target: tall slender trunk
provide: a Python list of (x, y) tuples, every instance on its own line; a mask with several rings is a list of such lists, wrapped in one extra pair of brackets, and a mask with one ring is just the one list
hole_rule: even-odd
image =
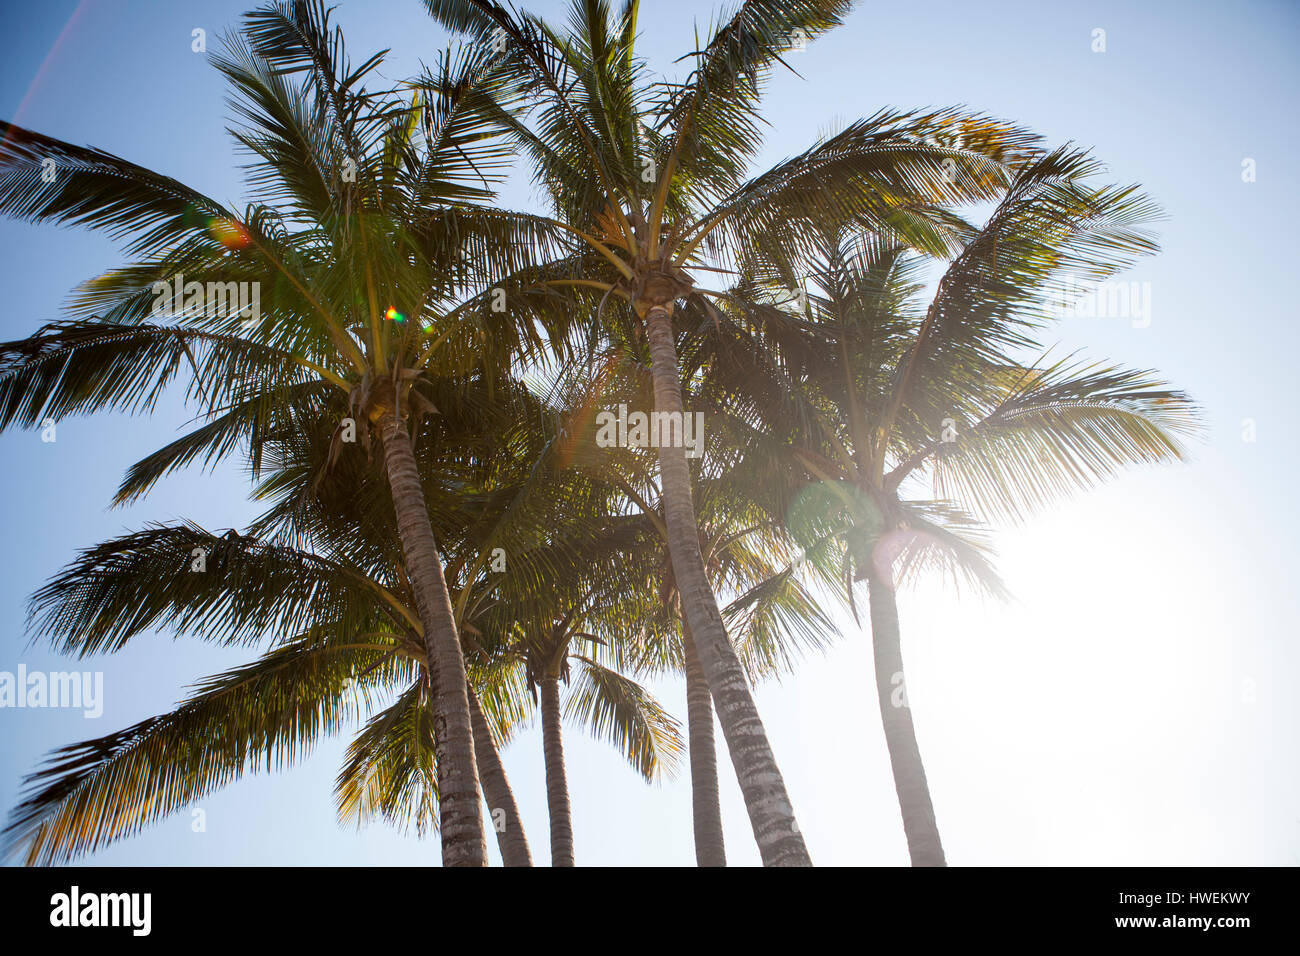
[(687, 705), (694, 833), (697, 864), (702, 867), (726, 867), (724, 838), (722, 828), (711, 694), (692, 639), (687, 622), (683, 621), (683, 638), (687, 695)]
[[(811, 865), (784, 783), (738, 659), (728, 637), (703, 565), (691, 491), (691, 479), (684, 446), (670, 447), (661, 442), (659, 455), (669, 547), (684, 616), (689, 622), (701, 664), (707, 678), (764, 865), (775, 866)], [(682, 412), (682, 396), (670, 311), (665, 306), (653, 305), (646, 312), (646, 326), (651, 352), (656, 412)]]
[(438, 765), (439, 815), (443, 866), (487, 866), (487, 858), (464, 663), (440, 556), (435, 541), (411, 443), (404, 421), (394, 413), (381, 418), (379, 426), (401, 543), (424, 634), (428, 668), (431, 679), (435, 746)]
[(871, 623), (878, 698), (894, 780), (913, 866), (945, 866), (946, 862), (906, 694), (896, 597), (892, 582), (873, 572), (868, 575)]
[(472, 686), (467, 686), (468, 701), (470, 709), (477, 767), (504, 866), (511, 867), (531, 867), (533, 863), (517, 805), (479, 699)]
[(540, 682), (543, 738), (551, 844), (551, 866), (556, 867), (574, 867), (574, 855), (570, 801), (567, 783), (562, 740), (558, 677), (546, 677)]

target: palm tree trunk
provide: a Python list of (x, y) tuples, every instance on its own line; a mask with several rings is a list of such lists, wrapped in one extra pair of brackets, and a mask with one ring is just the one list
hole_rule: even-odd
[(558, 678), (547, 676), (540, 681), (543, 738), (551, 844), (551, 866), (556, 867), (574, 867), (574, 859), (571, 810), (566, 774), (561, 729)]
[[(692, 498), (690, 474), (684, 447), (659, 447), (659, 455), (669, 547), (684, 616), (689, 623), (703, 671), (706, 675), (764, 865), (771, 866), (811, 865), (787, 792), (738, 658), (730, 642), (704, 568)], [(669, 308), (654, 304), (646, 310), (646, 328), (651, 350), (656, 412), (682, 412), (681, 387)]]
[(686, 622), (682, 621), (687, 695), (689, 750), (691, 774), (694, 834), (697, 864), (702, 867), (726, 867), (725, 848), (721, 817), (711, 694)]
[(484, 795), (486, 798), (504, 867), (531, 867), (533, 863), (517, 805), (479, 699), (472, 686), (466, 686), (471, 716), (477, 765)]
[(431, 684), (436, 757), (438, 768), (439, 816), (443, 866), (487, 866), (487, 858), (464, 663), (443, 571), (417, 469), (412, 444), (403, 419), (391, 413), (378, 422), (405, 561), (423, 629)]
[(878, 698), (894, 780), (913, 866), (946, 866), (930, 794), (906, 696), (896, 598), (892, 582), (880, 578), (877, 571), (868, 575), (871, 622)]

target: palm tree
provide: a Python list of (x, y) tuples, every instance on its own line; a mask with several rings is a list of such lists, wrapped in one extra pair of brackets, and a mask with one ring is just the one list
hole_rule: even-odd
[[(376, 816), (423, 831), (437, 823), (437, 751), (429, 698), (431, 683), (408, 575), (398, 563), (378, 573), (353, 561), (339, 546), (357, 537), (340, 535), (321, 553), (230, 531), (221, 537), (189, 523), (154, 526), (90, 547), (32, 598), (33, 629), (65, 652), (82, 655), (119, 649), (136, 636), (156, 628), (229, 645), (271, 640), (272, 647), (254, 662), (204, 680), (175, 710), (102, 737), (65, 747), (27, 781), (29, 791), (4, 832), (3, 849), (36, 864), (63, 862), (141, 829), (263, 764), (284, 766), (388, 695), (397, 700), (371, 717), (350, 746), (335, 789), (341, 819), (361, 823)], [(508, 866), (532, 865), (517, 806), (497, 752), (529, 714), (519, 661), (506, 654), (470, 658), (476, 751), (503, 861)], [(673, 721), (641, 686), (598, 662), (581, 658), (583, 677), (568, 712), (617, 745), (648, 780), (669, 769), (679, 746)], [(476, 615), (463, 624), (468, 640), (486, 643), (488, 586), (469, 605)], [(201, 551), (205, 555), (203, 572), (175, 573)], [(387, 534), (357, 550), (363, 556), (384, 550)]]
[[(1004, 123), (951, 111), (917, 114), (877, 113), (748, 181), (744, 170), (760, 144), (758, 104), (768, 73), (784, 52), (838, 24), (852, 0), (747, 0), (693, 56), (695, 67), (685, 81), (652, 81), (634, 54), (638, 2), (630, 0), (616, 16), (605, 0), (574, 0), (567, 34), (526, 13), (517, 13), (491, 0), (425, 0), (429, 10), (445, 27), (471, 35), (482, 49), (499, 53), (497, 62), (533, 107), (533, 127), (521, 122), (513, 130), (520, 151), (531, 160), (555, 207), (549, 224), (572, 234), (586, 251), (586, 274), (564, 281), (619, 298), (637, 316), (651, 360), (655, 411), (679, 416), (683, 411), (672, 318), (678, 301), (708, 298), (692, 272), (724, 268), (738, 251), (759, 240), (773, 256), (793, 257), (819, 219), (855, 217), (864, 225), (885, 225), (931, 252), (953, 245), (951, 222), (938, 203), (988, 199), (1004, 178), (1002, 163), (1022, 154), (1033, 138)], [(699, 546), (686, 450), (668, 443), (658, 452), (672, 559), (682, 600), (766, 866), (810, 864), (785, 786), (706, 575)]]
[[(1063, 148), (1023, 164), (982, 229), (974, 230), (941, 277), (927, 308), (916, 308), (920, 264), (896, 238), (829, 228), (808, 267), (807, 313), (793, 316), (772, 305), (754, 315), (764, 351), (780, 360), (732, 374), (732, 386), (766, 404), (765, 419), (795, 426), (766, 436), (765, 450), (788, 463), (794, 481), (812, 481), (797, 522), (811, 547), (823, 547), (839, 530), (849, 599), (853, 581), (867, 580), (879, 703), (913, 865), (943, 865), (945, 860), (906, 695), (895, 592), (899, 571), (936, 561), (1000, 594), (1003, 586), (988, 563), (981, 519), (1015, 517), (1070, 490), (1087, 487), (1127, 465), (1180, 460), (1179, 436), (1195, 426), (1195, 406), (1146, 371), (1016, 356), (1035, 347), (1035, 337), (1065, 271), (1100, 281), (1156, 247), (1145, 227), (1155, 210), (1134, 188), (1094, 188), (1088, 182), (1099, 166), (1082, 152)], [(927, 467), (934, 477), (934, 501), (907, 495)], [(778, 272), (769, 285), (786, 289), (792, 277)]]
[[(784, 531), (783, 505), (764, 494), (771, 486), (761, 480), (752, 457), (735, 455), (751, 425), (739, 418), (728, 393), (710, 393), (709, 364), (716, 358), (711, 340), (717, 327), (712, 316), (694, 314), (689, 304), (682, 312), (682, 393), (714, 423), (695, 485), (701, 555), (714, 593), (734, 598), (721, 611), (750, 684), (792, 669), (798, 649), (824, 646), (837, 630), (806, 590), (795, 566), (797, 548)], [(568, 400), (576, 409), (571, 418), (588, 423), (584, 451), (573, 456), (586, 473), (612, 486), (635, 517), (639, 535), (622, 559), (625, 567), (639, 560), (642, 594), (655, 596), (639, 613), (628, 610), (628, 618), (642, 622), (640, 635), (610, 645), (619, 665), (639, 673), (682, 672), (686, 683), (693, 822), (697, 861), (700, 866), (726, 866), (719, 796), (712, 699), (681, 605), (668, 546), (662, 494), (646, 453), (624, 448), (616, 454), (593, 447), (589, 417), (582, 412), (601, 398), (638, 407), (650, 376), (632, 342), (623, 341), (621, 351), (607, 358), (605, 365), (619, 370), (590, 385), (586, 398)]]
[[(25, 850), (29, 862), (54, 862), (125, 836), (266, 761), (290, 762), (319, 736), (374, 705), (374, 693), (397, 692), (396, 702), (373, 718), (351, 746), (337, 785), (340, 817), (360, 823), (377, 816), (424, 831), (437, 824), (437, 769), (428, 672), (422, 630), (397, 537), (383, 466), (370, 455), (338, 455), (332, 416), (289, 403), (274, 408), (253, 437), (252, 454), (268, 472), (255, 495), (275, 502), (244, 536), (231, 531), (219, 538), (193, 526), (156, 527), (91, 548), (37, 595), (32, 604), (37, 631), (81, 654), (109, 650), (156, 626), (224, 643), (254, 643), (270, 637), (273, 647), (256, 662), (204, 682), (175, 712), (148, 719), (120, 733), (63, 749), (63, 759), (28, 779), (32, 792), (13, 818), (4, 838), (10, 851)], [(487, 403), (471, 389), (442, 404), (455, 412), (419, 421), (419, 454), (443, 539), (461, 544), (473, 513), (474, 496), (467, 480), (466, 447), (493, 438), (510, 419), (508, 403)], [(521, 818), (497, 751), (528, 713), (518, 698), (523, 689), (510, 671), (475, 664), (467, 692), (473, 715), (476, 760), (505, 865), (532, 865)], [(168, 454), (158, 453), (133, 467), (125, 487), (158, 470)], [(429, 382), (440, 400), (453, 383)], [(233, 711), (223, 722), (220, 707)]]
[[(836, 633), (833, 623), (816, 604), (796, 574), (796, 565), (773, 563), (772, 556), (787, 555), (791, 544), (773, 525), (738, 528), (735, 513), (713, 511), (722, 506), (714, 487), (700, 486), (701, 551), (714, 593), (736, 595), (721, 611), (736, 640), (737, 652), (751, 684), (789, 667), (792, 648), (800, 644), (820, 646)], [(680, 599), (667, 549), (666, 532), (659, 512), (646, 513), (663, 544), (665, 561), (660, 569), (659, 591), (663, 610), (680, 633), (671, 655), (665, 655), (657, 642), (643, 640), (635, 658), (637, 668), (657, 670), (655, 657), (669, 659), (685, 676), (692, 789), (692, 812), (697, 864), (704, 867), (726, 866), (713, 727), (714, 717), (711, 695)]]
[[(625, 752), (631, 764), (649, 781), (673, 772), (682, 746), (676, 723), (638, 682), (599, 660), (601, 648), (617, 648), (629, 639), (629, 624), (643, 601), (642, 582), (628, 572), (629, 523), (612, 518), (596, 506), (598, 499), (562, 492), (555, 497), (565, 502), (565, 512), (547, 514), (545, 541), (530, 549), (520, 542), (508, 549), (510, 568), (500, 581), (484, 580), (468, 604), (465, 628), (494, 667), (522, 666), (533, 699), (540, 707), (553, 866), (574, 866), (572, 811), (564, 755), (562, 717), (578, 717)], [(562, 706), (561, 685), (571, 685), (567, 703)], [(547, 490), (555, 494), (558, 485), (551, 479)]]
[[(574, 667), (579, 674), (563, 711), (618, 747), (647, 781), (672, 772), (680, 745), (675, 723), (641, 685), (571, 646), (578, 641), (611, 647), (624, 641), (628, 602), (636, 603), (639, 579), (627, 576), (624, 558), (635, 552), (624, 522), (613, 520), (606, 507), (610, 489), (567, 467), (561, 411), (548, 406), (519, 382), (504, 380), (489, 389), (480, 378), (468, 383), (432, 381), (431, 399), (455, 411), (422, 421), (418, 446), (438, 535), (448, 556), (447, 575), (465, 655), (475, 672), (524, 674), (519, 681), (540, 705), (551, 817), (553, 865), (573, 864), (571, 815), (563, 756), (560, 689)], [(401, 560), (376, 549), (395, 537), (372, 500), (382, 491), (382, 480), (360, 455), (337, 457), (328, 429), (301, 429), (269, 430), (266, 439), (253, 447), (277, 472), (263, 484), (258, 497), (273, 495), (278, 503), (255, 527), (291, 535), (326, 535), (349, 553), (364, 554), (368, 565)], [(456, 388), (456, 403), (442, 403), (440, 395)]]
[[(418, 696), (425, 661), (416, 615), (387, 587), (341, 556), (328, 557), (269, 544), (233, 531), (219, 536), (192, 524), (153, 525), (86, 550), (32, 598), (33, 629), (65, 652), (81, 655), (113, 651), (155, 626), (230, 646), (270, 639), (272, 648), (251, 663), (203, 680), (177, 708), (103, 737), (61, 748), (47, 765), (29, 777), (27, 798), (14, 810), (3, 837), (7, 853), (23, 852), (29, 864), (61, 863), (137, 831), (258, 767), (290, 764), (324, 734), (335, 732), (387, 685), (415, 687), (406, 696)], [(205, 554), (202, 571), (189, 571), (199, 553)], [(419, 770), (432, 769), (431, 753)]]
[[(562, 717), (582, 714), (592, 726), (617, 740), (627, 751), (635, 767), (649, 780), (673, 771), (682, 746), (676, 723), (639, 683), (572, 647), (575, 642), (607, 643), (605, 637), (579, 629), (594, 622), (575, 608), (543, 629), (528, 628), (501, 651), (507, 659), (517, 658), (525, 664), (528, 683), (539, 702), (542, 729), (553, 866), (574, 866), (572, 813), (562, 737)], [(564, 707), (561, 703), (561, 684), (569, 685), (575, 664), (579, 675)], [(608, 622), (614, 615), (614, 608), (605, 608), (598, 616)]]
[[(213, 61), (230, 83), (242, 127), (234, 136), (252, 157), (248, 181), (258, 200), (241, 214), (170, 178), (111, 155), (5, 124), (0, 152), (0, 213), (25, 220), (80, 224), (126, 240), (133, 263), (86, 284), (74, 302), (75, 320), (48, 326), (28, 340), (0, 346), (0, 427), (110, 408), (147, 412), (182, 369), (194, 372), (189, 392), (209, 418), (201, 428), (143, 463), (122, 495), (129, 498), (176, 464), (226, 454), (280, 412), (311, 413), (345, 404), (349, 413), (338, 429), (373, 432), (379, 440), (420, 622), (432, 686), (444, 864), (481, 866), (486, 860), (466, 677), (451, 603), (410, 437), (413, 420), (430, 410), (422, 382), (448, 368), (501, 368), (519, 353), (564, 340), (563, 328), (534, 325), (564, 315), (554, 308), (545, 320), (518, 294), (507, 321), (486, 321), (490, 283), (527, 266), (544, 233), (532, 220), (478, 207), (503, 171), (508, 145), (490, 136), (502, 99), (499, 75), (476, 53), (447, 54), (406, 93), (365, 88), (382, 55), (353, 68), (321, 2), (275, 3), (247, 15), (243, 31)], [(260, 309), (238, 313), (193, 298), (189, 289), (223, 289), (246, 282), (261, 290)], [(184, 291), (170, 302), (161, 295), (173, 282)], [(51, 159), (57, 175), (43, 176)]]

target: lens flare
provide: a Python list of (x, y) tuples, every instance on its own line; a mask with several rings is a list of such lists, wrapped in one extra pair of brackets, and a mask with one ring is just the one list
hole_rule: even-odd
[(238, 222), (226, 218), (218, 217), (209, 220), (207, 227), (209, 234), (229, 250), (243, 249), (251, 243), (251, 237), (246, 228)]
[(182, 216), (182, 222), (189, 227), (203, 229), (228, 250), (236, 250), (244, 248), (250, 244), (251, 236), (248, 231), (240, 222), (224, 217), (212, 217), (192, 206), (187, 207)]

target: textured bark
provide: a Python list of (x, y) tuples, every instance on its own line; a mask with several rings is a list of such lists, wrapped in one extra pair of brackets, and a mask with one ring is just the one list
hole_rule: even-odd
[(401, 418), (390, 414), (379, 421), (387, 471), (405, 560), (423, 630), (432, 691), (432, 707), (438, 772), (439, 818), (443, 866), (487, 866), (487, 858), (464, 663), (440, 556), (432, 530), (409, 435)]
[(683, 621), (683, 642), (684, 646), (694, 833), (697, 864), (702, 867), (726, 867), (724, 837), (722, 827), (711, 693), (687, 626)]
[(533, 863), (517, 805), (479, 700), (471, 685), (467, 689), (473, 731), (477, 768), (504, 867), (531, 867)]
[[(684, 447), (659, 447), (659, 456), (669, 548), (684, 617), (689, 623), (702, 667), (707, 678), (763, 862), (767, 866), (811, 865), (784, 783), (739, 661), (729, 639), (704, 568), (692, 498), (690, 474)], [(651, 306), (646, 312), (646, 328), (651, 350), (656, 412), (682, 412), (682, 397), (670, 312), (663, 306)]]
[(906, 695), (896, 598), (892, 583), (871, 572), (868, 576), (871, 622), (878, 697), (890, 760), (910, 855), (913, 866), (945, 866), (946, 862)]
[(548, 677), (542, 680), (540, 689), (543, 737), (551, 843), (551, 866), (556, 867), (574, 867), (574, 856), (571, 811), (566, 775), (561, 729), (558, 678)]

